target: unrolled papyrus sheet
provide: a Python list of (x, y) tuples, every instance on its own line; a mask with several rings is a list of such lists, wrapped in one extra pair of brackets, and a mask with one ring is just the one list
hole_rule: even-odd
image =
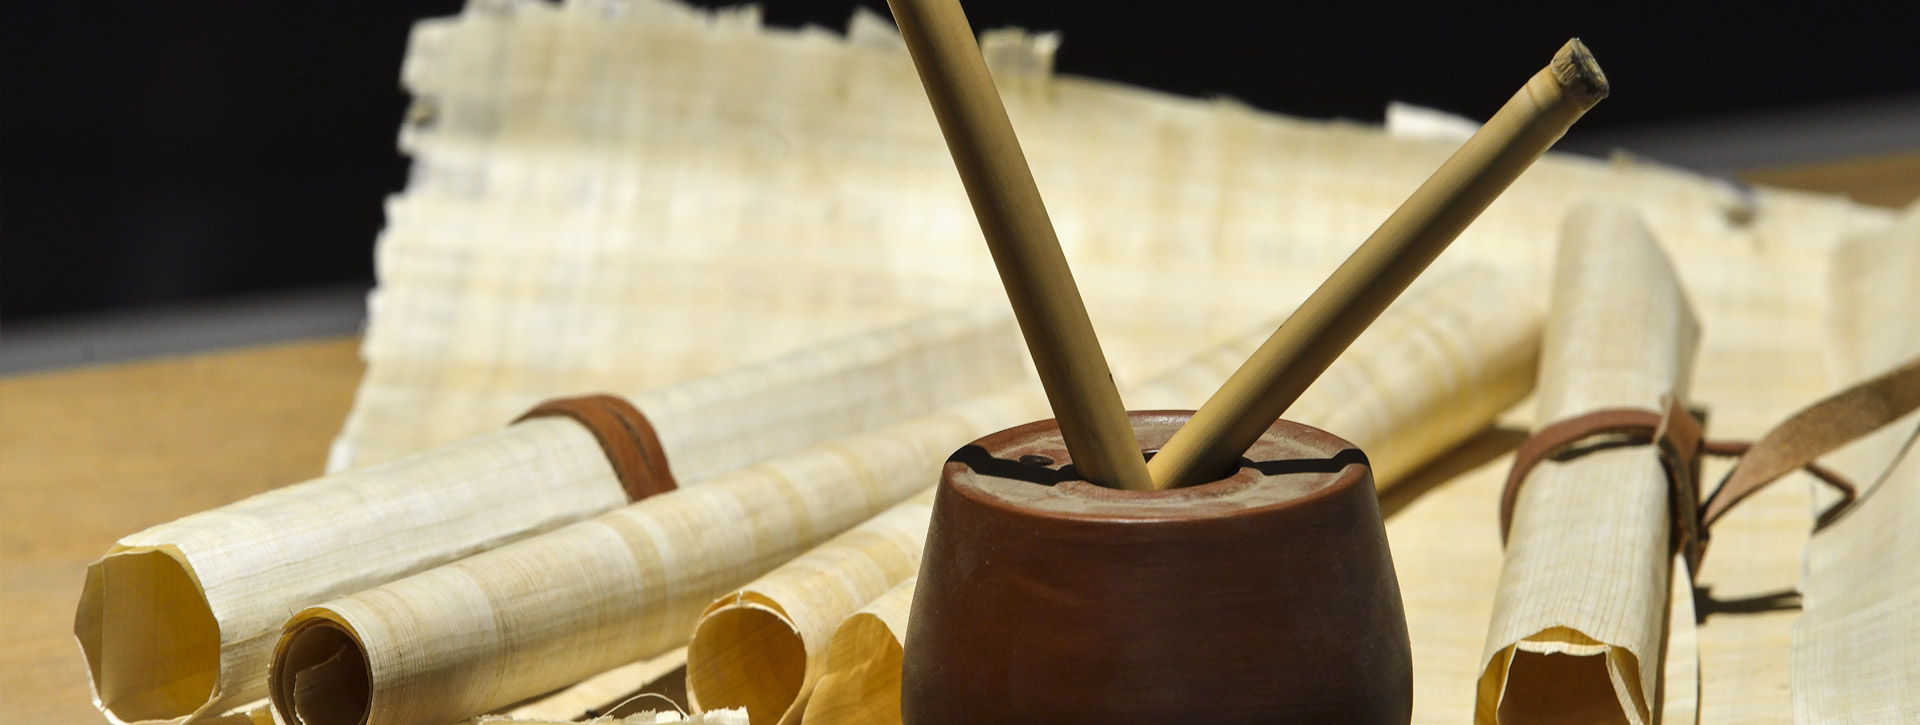
[[(1792, 697), (1797, 722), (1909, 723), (1920, 721), (1920, 472), (1919, 413), (1913, 413), (1823, 460), (1864, 488), (1854, 509), (1814, 534), (1808, 544), (1800, 588), (1804, 613), (1793, 626)], [(1920, 356), (1920, 207), (1917, 203), (1891, 230), (1852, 239), (1836, 252), (1830, 280), (1833, 299), (1831, 348), (1834, 388), (1844, 387)], [(1823, 509), (1834, 502), (1823, 485), (1816, 488), (1816, 506)]]
[[(1477, 722), (1650, 722), (1657, 710), (1671, 571), (1669, 482), (1653, 445), (1613, 446), (1603, 440), (1538, 463), (1519, 492), (1482, 661), (1476, 711)], [(1558, 249), (1537, 391), (1537, 423), (1542, 426), (1598, 409), (1630, 407), (1661, 411), (1663, 395), (1686, 400), (1699, 331), (1692, 309), (1664, 252), (1630, 209), (1591, 205), (1569, 214)]]
[[(410, 39), (402, 81), (416, 101), (400, 140), (414, 161), (407, 189), (390, 200), (366, 342), (367, 376), (340, 440), (352, 459), (373, 462), (477, 432), (474, 411), (510, 416), (548, 395), (629, 380), (655, 385), (958, 301), (999, 298), (1001, 287), (906, 49), (887, 18), (861, 10), (842, 33), (765, 25), (753, 7), (706, 11), (668, 0), (543, 2), (470, 2), (458, 16), (420, 22)], [(1051, 72), (1055, 48), (1074, 48), (1074, 37), (983, 29), (982, 48), (1120, 385), (1133, 386), (1299, 302), (1459, 146), (1459, 139), (1400, 137), (1368, 124), (1288, 118), (1224, 98), (1196, 99)], [(1885, 224), (1888, 213), (1832, 197), (1739, 188), (1668, 167), (1547, 153), (1461, 236), (1444, 258), (1488, 262), (1526, 279), (1546, 279), (1554, 234), (1570, 205), (1587, 198), (1636, 203), (1685, 269), (1728, 268), (1723, 283), (1695, 285), (1702, 309), (1750, 309), (1777, 323), (1781, 310), (1753, 303), (1786, 251), (1827, 248), (1841, 233)]]
[[(285, 617), (291, 612), (607, 511), (627, 501), (605, 455), (589, 431), (569, 418), (539, 418), (400, 460), (283, 488), (127, 536), (89, 569), (74, 628), (90, 668), (97, 706), (115, 722), (171, 721), (223, 711), (264, 697), (267, 658)], [(799, 351), (768, 362), (636, 395), (632, 399), (652, 421), (677, 479), (686, 485), (779, 453), (923, 412), (1031, 378), (1017, 331), (1006, 312), (981, 310), (938, 315)]]

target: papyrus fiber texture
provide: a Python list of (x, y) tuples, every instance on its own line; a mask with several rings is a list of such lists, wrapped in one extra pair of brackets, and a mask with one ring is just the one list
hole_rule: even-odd
[[(115, 722), (172, 721), (197, 713), (216, 713), (265, 696), (266, 659), (281, 625), (289, 613), (608, 510), (627, 501), (593, 435), (570, 419), (542, 418), (511, 425), (416, 456), (283, 488), (127, 536), (89, 569), (74, 628), (90, 667), (97, 705)], [(804, 349), (766, 362), (636, 395), (632, 398), (653, 422), (679, 481), (691, 483), (788, 450), (956, 402), (1031, 377), (1012, 318), (1000, 310), (940, 314)]]
[[(1670, 580), (1669, 483), (1654, 446), (1591, 444), (1586, 449), (1542, 461), (1528, 476), (1518, 497), (1485, 646), (1475, 720), (1525, 722), (1549, 712), (1598, 721), (1651, 722), (1657, 705)], [(1536, 397), (1538, 426), (1599, 409), (1629, 407), (1661, 411), (1663, 395), (1686, 400), (1699, 330), (1689, 301), (1661, 248), (1631, 209), (1596, 205), (1569, 214), (1558, 248)]]

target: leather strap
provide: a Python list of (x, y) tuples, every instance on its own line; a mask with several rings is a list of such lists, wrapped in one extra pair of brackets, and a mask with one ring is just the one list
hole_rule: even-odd
[(1559, 421), (1543, 428), (1531, 436), (1519, 449), (1502, 494), (1500, 518), (1503, 545), (1507, 539), (1521, 487), (1533, 468), (1541, 461), (1565, 453), (1584, 440), (1600, 435), (1622, 436), (1631, 444), (1655, 443), (1670, 483), (1670, 499), (1675, 523), (1671, 540), (1693, 560), (1704, 551), (1706, 535), (1698, 516), (1699, 455), (1703, 442), (1703, 426), (1698, 417), (1686, 410), (1671, 396), (1662, 396), (1664, 412), (1632, 408), (1602, 409)]
[(1710, 526), (1741, 500), (1795, 469), (1805, 467), (1816, 476), (1843, 490), (1843, 501), (1835, 507), (1835, 512), (1854, 499), (1858, 493), (1835, 473), (1813, 464), (1814, 459), (1894, 422), (1920, 406), (1920, 356), (1889, 371), (1822, 400), (1788, 418), (1751, 446), (1703, 506), (1703, 523)]
[(640, 411), (625, 399), (614, 395), (599, 394), (546, 400), (516, 419), (515, 423), (539, 417), (560, 416), (571, 418), (586, 427), (600, 445), (630, 501), (638, 501), (649, 496), (673, 490), (677, 487), (654, 429)]
[[(1656, 443), (1671, 483), (1674, 548), (1685, 555), (1692, 571), (1698, 571), (1709, 539), (1710, 528), (1736, 504), (1791, 471), (1802, 468), (1840, 492), (1841, 500), (1820, 517), (1827, 522), (1857, 500), (1858, 490), (1842, 476), (1817, 464), (1814, 459), (1875, 431), (1920, 408), (1920, 356), (1889, 371), (1824, 399), (1786, 419), (1755, 443), (1704, 440), (1701, 421), (1668, 396), (1663, 396), (1664, 413), (1640, 409), (1604, 409), (1556, 422), (1536, 432), (1518, 450), (1501, 499), (1502, 541), (1507, 539), (1521, 486), (1534, 466), (1542, 460), (1564, 453), (1588, 438), (1607, 434), (1627, 436), (1630, 443)], [(1739, 460), (1702, 505), (1697, 486), (1700, 455), (1737, 456)]]

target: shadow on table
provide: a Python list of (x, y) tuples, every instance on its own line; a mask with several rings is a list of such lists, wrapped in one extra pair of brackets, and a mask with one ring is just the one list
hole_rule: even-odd
[[(1527, 431), (1516, 428), (1493, 426), (1484, 430), (1441, 455), (1380, 495), (1380, 505), (1383, 518), (1390, 518), (1427, 493), (1465, 473), (1488, 463), (1517, 449), (1529, 435)], [(1497, 506), (1498, 501), (1489, 501), (1489, 507)]]

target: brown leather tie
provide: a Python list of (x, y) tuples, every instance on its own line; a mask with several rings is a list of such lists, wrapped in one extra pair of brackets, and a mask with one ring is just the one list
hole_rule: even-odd
[(577, 397), (549, 399), (516, 419), (515, 423), (539, 417), (560, 416), (572, 418), (586, 427), (600, 445), (630, 501), (638, 501), (652, 495), (673, 490), (677, 487), (654, 429), (640, 411), (625, 399), (614, 395), (599, 394)]
[[(1857, 489), (1840, 475), (1814, 462), (1819, 457), (1895, 421), (1920, 407), (1920, 357), (1829, 397), (1789, 417), (1755, 443), (1705, 440), (1701, 421), (1670, 396), (1663, 396), (1664, 412), (1639, 409), (1602, 409), (1559, 421), (1538, 430), (1518, 450), (1501, 499), (1501, 540), (1506, 541), (1520, 490), (1532, 468), (1541, 461), (1566, 452), (1596, 435), (1624, 436), (1629, 442), (1657, 445), (1670, 482), (1674, 548), (1684, 554), (1691, 570), (1697, 572), (1709, 541), (1710, 527), (1738, 503), (1791, 471), (1803, 468), (1841, 493), (1841, 500), (1821, 517), (1823, 523), (1832, 520), (1857, 498)], [(1697, 487), (1700, 455), (1737, 456), (1740, 460), (1702, 504)]]

